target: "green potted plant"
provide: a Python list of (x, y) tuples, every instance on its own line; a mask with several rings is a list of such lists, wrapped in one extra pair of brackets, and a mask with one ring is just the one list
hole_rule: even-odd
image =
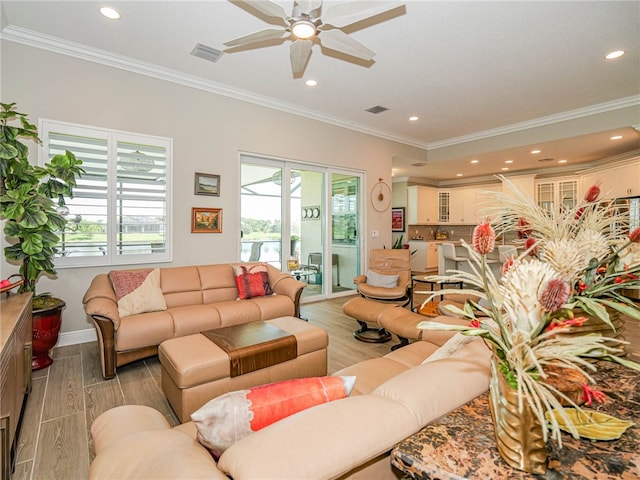
[(64, 301), (48, 294), (35, 295), (35, 285), (41, 274), (56, 275), (54, 257), (57, 251), (56, 246), (59, 240), (58, 233), (66, 228), (68, 209), (65, 205), (65, 197), (72, 198), (77, 177), (83, 173), (82, 164), (70, 151), (56, 155), (42, 167), (30, 164), (28, 157), (28, 148), (20, 139), (25, 139), (40, 143), (37, 127), (29, 122), (26, 115), (17, 111), (14, 103), (0, 103), (0, 218), (5, 219), (4, 232), (9, 244), (3, 251), (8, 262), (16, 262), (20, 264), (19, 272), (23, 280), (18, 292), (34, 292), (33, 307), (33, 356), (32, 369), (44, 368), (53, 362), (48, 353), (57, 341), (61, 320), (61, 312), (65, 305)]

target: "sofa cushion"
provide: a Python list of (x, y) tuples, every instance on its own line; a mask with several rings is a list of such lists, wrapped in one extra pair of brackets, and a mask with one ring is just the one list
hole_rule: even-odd
[(235, 270), (236, 275), (235, 278), (238, 291), (238, 298), (243, 299), (271, 295), (273, 292), (270, 285), (268, 271), (266, 265), (260, 264), (254, 265), (236, 265)]
[(389, 275), (381, 274), (371, 270), (367, 271), (367, 284), (371, 286), (387, 288), (394, 288), (398, 286), (399, 275)]
[(214, 456), (218, 457), (235, 442), (281, 419), (310, 407), (348, 396), (355, 381), (355, 377), (315, 377), (283, 381), (228, 393), (210, 401), (190, 416), (198, 429), (198, 440), (211, 451)]
[(135, 314), (165, 310), (167, 308), (163, 294), (160, 288), (160, 273), (159, 269), (142, 269), (138, 270), (129, 270), (113, 271), (109, 272), (109, 277), (112, 282), (117, 301), (119, 316), (123, 317)]

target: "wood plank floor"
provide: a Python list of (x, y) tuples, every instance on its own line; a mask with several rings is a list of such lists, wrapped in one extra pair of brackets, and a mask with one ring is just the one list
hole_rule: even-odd
[[(49, 368), (34, 372), (33, 389), (27, 402), (16, 460), (14, 480), (82, 480), (88, 478), (88, 469), (94, 455), (89, 430), (92, 421), (103, 412), (115, 406), (126, 404), (145, 404), (157, 409), (165, 415), (171, 424), (178, 423), (162, 392), (160, 384), (160, 365), (156, 357), (144, 360), (119, 368), (116, 378), (105, 381), (101, 375), (96, 342), (54, 349), (54, 363)], [(302, 316), (314, 324), (323, 327), (329, 332), (328, 369), (330, 373), (365, 359), (379, 357), (389, 352), (395, 341), (383, 344), (362, 343), (354, 339), (352, 333), (359, 326), (353, 319), (343, 314), (342, 306), (351, 296), (302, 305)], [(640, 362), (640, 322), (627, 322), (626, 337), (631, 343), (628, 349), (632, 358)]]

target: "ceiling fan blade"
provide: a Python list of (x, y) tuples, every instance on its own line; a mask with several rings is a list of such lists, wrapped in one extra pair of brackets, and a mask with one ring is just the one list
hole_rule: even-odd
[(258, 32), (234, 39), (223, 44), (228, 47), (232, 47), (249, 44), (257, 42), (281, 38), (287, 31), (284, 29), (267, 29)]
[(290, 49), (290, 57), (292, 70), (294, 77), (301, 76), (305, 69), (307, 63), (310, 56), (313, 43), (311, 40), (304, 40), (298, 39), (291, 44)]
[(308, 15), (310, 15), (313, 10), (319, 9), (322, 5), (322, 0), (297, 0), (294, 2), (297, 7), (296, 12), (302, 13)]
[(323, 47), (350, 55), (367, 61), (372, 60), (375, 55), (375, 53), (340, 30), (336, 29), (331, 29), (333, 30), (322, 31), (318, 37)]
[(371, 17), (375, 16), (402, 6), (404, 3), (400, 1), (357, 1), (347, 3), (332, 5), (328, 7), (322, 16), (322, 21), (324, 25), (330, 25), (334, 27), (341, 28)]
[(272, 17), (282, 18), (286, 23), (289, 16), (281, 6), (269, 0), (244, 0), (244, 2), (265, 15)]

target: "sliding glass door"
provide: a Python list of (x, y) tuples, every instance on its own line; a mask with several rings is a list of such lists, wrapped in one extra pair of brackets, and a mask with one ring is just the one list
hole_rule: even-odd
[(359, 267), (359, 186), (361, 182), (359, 176), (330, 172), (326, 167), (262, 158), (250, 155), (241, 155), (241, 261), (264, 261), (290, 273), (308, 285), (303, 292), (304, 300), (313, 300), (355, 289), (352, 280)]

